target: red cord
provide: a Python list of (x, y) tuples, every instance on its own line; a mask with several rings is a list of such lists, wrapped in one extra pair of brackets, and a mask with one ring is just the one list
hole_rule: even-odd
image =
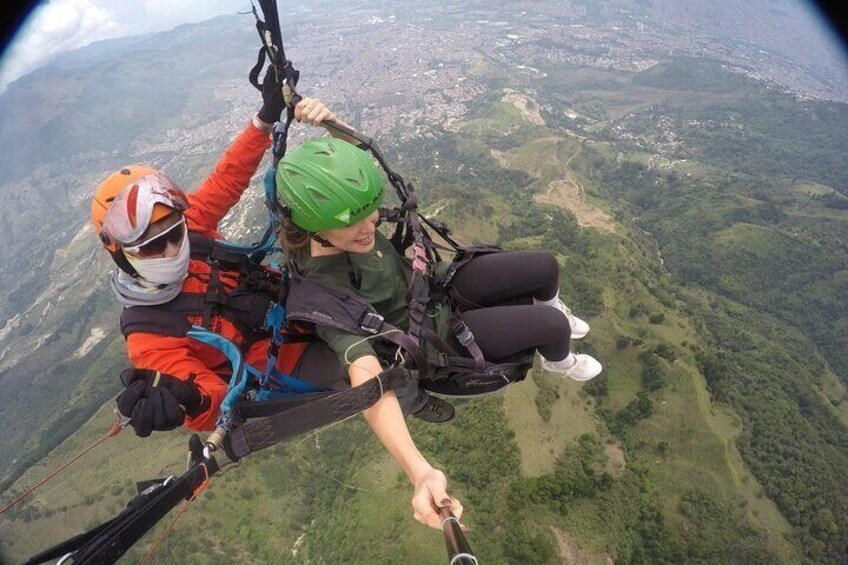
[(141, 565), (147, 565), (148, 561), (170, 533), (175, 525), (188, 509), (190, 505), (208, 485), (210, 481), (207, 467), (205, 463), (201, 463), (206, 477), (202, 483), (195, 489), (190, 499), (185, 502), (178, 513), (163, 532), (152, 547), (147, 551), (141, 561)]
[(6, 505), (0, 511), (0, 516), (12, 508), (33, 492), (42, 486), (72, 464), (97, 447), (112, 436), (117, 435), (124, 427), (120, 420), (110, 427), (105, 436), (66, 463), (61, 467), (57, 469), (38, 483), (33, 486)]

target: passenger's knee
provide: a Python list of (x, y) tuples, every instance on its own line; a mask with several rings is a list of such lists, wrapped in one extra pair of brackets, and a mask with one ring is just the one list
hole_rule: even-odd
[(534, 308), (539, 311), (536, 315), (536, 320), (539, 327), (543, 329), (544, 334), (551, 337), (550, 342), (566, 342), (570, 340), (571, 330), (570, 325), (566, 316), (562, 312), (555, 308), (540, 305)]
[(538, 257), (537, 259), (542, 276), (545, 281), (558, 281), (559, 277), (559, 265), (555, 256), (546, 252), (538, 252)]

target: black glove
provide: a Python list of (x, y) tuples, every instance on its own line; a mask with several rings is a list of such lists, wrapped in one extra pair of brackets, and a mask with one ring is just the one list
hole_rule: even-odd
[(262, 94), (263, 104), (257, 115), (258, 119), (267, 124), (272, 124), (280, 120), (282, 112), (285, 107), (285, 102), (282, 93), (282, 81), (278, 79), (276, 71), (273, 65), (269, 65), (263, 80), (262, 87)]
[(151, 370), (130, 368), (122, 371), (121, 379), (126, 389), (116, 399), (118, 409), (122, 415), (132, 418), (130, 423), (139, 437), (148, 437), (153, 430), (162, 431), (172, 430), (182, 425), (186, 416), (196, 416), (207, 410), (210, 403), (209, 397), (201, 394), (197, 386), (193, 383), (194, 375), (187, 380), (182, 380), (176, 377)]

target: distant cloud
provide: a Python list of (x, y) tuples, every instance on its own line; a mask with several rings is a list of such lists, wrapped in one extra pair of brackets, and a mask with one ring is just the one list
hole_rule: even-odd
[(4, 91), (9, 83), (43, 65), (59, 53), (85, 46), (95, 41), (170, 29), (184, 23), (203, 21), (218, 15), (248, 10), (250, 6), (249, 0), (53, 0), (43, 3), (33, 11), (9, 46), (0, 63), (0, 94)]
[(118, 36), (121, 32), (121, 26), (114, 20), (110, 11), (99, 6), (92, 0), (56, 0), (36, 8), (26, 21), (15, 39), (9, 46), (0, 68), (0, 89), (4, 89), (8, 83), (44, 64), (58, 53), (84, 46), (97, 39), (103, 39)]

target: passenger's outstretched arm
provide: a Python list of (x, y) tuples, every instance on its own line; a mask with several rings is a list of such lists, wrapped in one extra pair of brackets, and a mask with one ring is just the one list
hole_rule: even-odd
[[(374, 406), (364, 412), (365, 418), (379, 439), (402, 469), (414, 487), (412, 502), (414, 517), (419, 521), (437, 529), (441, 529), (441, 519), (438, 513), (438, 507), (450, 506), (457, 518), (461, 517), (463, 509), (459, 501), (451, 498), (447, 493), (447, 480), (443, 472), (432, 467), (415, 446), (406, 424), (403, 414), (394, 392), (388, 390)], [(377, 357), (368, 355), (359, 358), (349, 366), (348, 371), (352, 386), (357, 386), (373, 378), (383, 370)]]

